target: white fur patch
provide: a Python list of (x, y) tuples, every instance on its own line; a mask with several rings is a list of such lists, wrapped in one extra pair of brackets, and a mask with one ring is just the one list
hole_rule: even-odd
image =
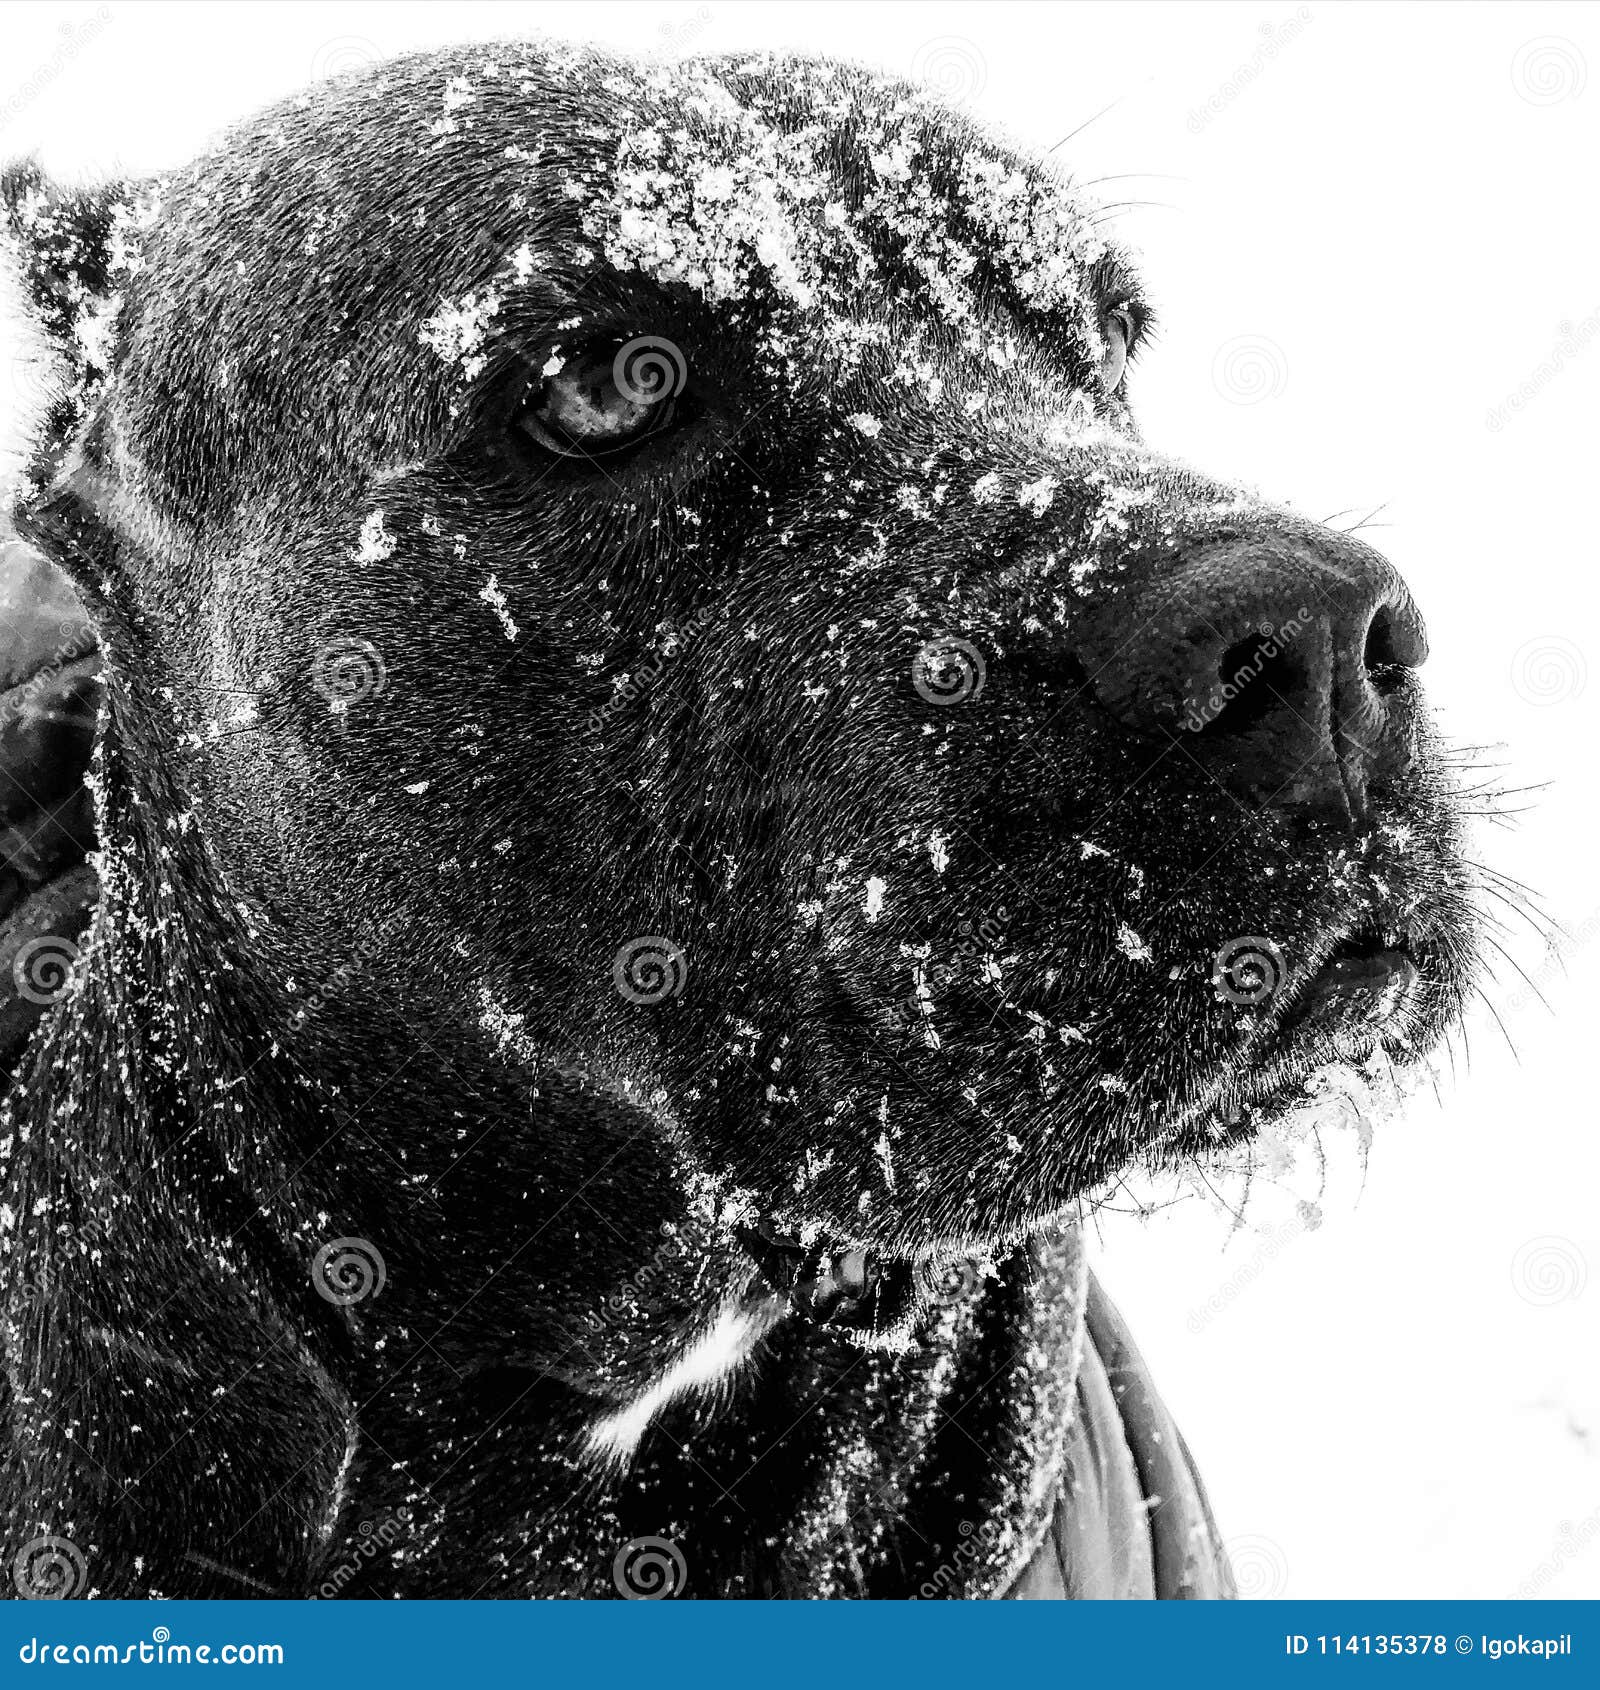
[(589, 1430), (587, 1441), (590, 1454), (607, 1462), (626, 1463), (655, 1416), (681, 1395), (711, 1391), (728, 1379), (749, 1357), (758, 1342), (774, 1327), (787, 1306), (786, 1299), (773, 1296), (748, 1304), (725, 1306), (711, 1325), (673, 1362), (623, 1408), (601, 1420)]

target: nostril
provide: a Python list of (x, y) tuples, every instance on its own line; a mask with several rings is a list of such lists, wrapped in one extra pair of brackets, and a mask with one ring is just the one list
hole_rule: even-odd
[(1221, 655), (1209, 695), (1196, 701), (1190, 720), (1193, 729), (1215, 739), (1249, 732), (1286, 705), (1292, 707), (1304, 688), (1305, 676), (1295, 655), (1289, 649), (1274, 649), (1257, 636), (1233, 643)]
[(1370, 682), (1377, 694), (1388, 695), (1397, 690), (1405, 680), (1408, 667), (1401, 652), (1393, 613), (1388, 606), (1380, 606), (1368, 627), (1363, 654), (1364, 665)]

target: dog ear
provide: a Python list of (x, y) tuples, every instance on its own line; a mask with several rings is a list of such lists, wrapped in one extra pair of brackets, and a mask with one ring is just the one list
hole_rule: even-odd
[(84, 421), (112, 363), (121, 284), (139, 268), (136, 240), (150, 184), (114, 179), (86, 186), (53, 182), (32, 158), (0, 168), (0, 353), (9, 353), (17, 399), (10, 417), (0, 417), (0, 486), (8, 482), (14, 533), (67, 572), (91, 611), (97, 611), (110, 588), (112, 540), (104, 515), (109, 487), (80, 448)]
[(121, 245), (121, 226), (132, 200), (129, 184), (117, 181), (87, 186), (57, 185), (30, 159), (0, 169), (0, 242), (3, 246), (6, 330), (21, 406), (7, 443), (35, 460), (54, 455), (80, 420), (89, 394), (106, 373), (111, 322), (117, 302), (111, 285)]

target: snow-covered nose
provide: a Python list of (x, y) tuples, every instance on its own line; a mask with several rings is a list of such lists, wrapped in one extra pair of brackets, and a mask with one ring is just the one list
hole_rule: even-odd
[(1416, 691), (1410, 673), (1426, 656), (1426, 632), (1408, 591), (1391, 564), (1370, 548), (1341, 536), (1268, 532), (1211, 543), (1150, 581), (1112, 625), (1092, 633), (1081, 657), (1100, 703), (1131, 728), (1166, 737), (1231, 792), (1258, 805), (1359, 822), (1366, 812), (1369, 785), (1405, 772), (1415, 756)]

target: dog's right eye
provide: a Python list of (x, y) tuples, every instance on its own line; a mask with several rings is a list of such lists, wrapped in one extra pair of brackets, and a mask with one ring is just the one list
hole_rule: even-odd
[(571, 352), (556, 348), (516, 412), (515, 425), (541, 452), (560, 457), (600, 457), (624, 451), (671, 425), (688, 374), (684, 358), (675, 344), (656, 337), (644, 337)]
[(1125, 373), (1128, 357), (1134, 336), (1134, 319), (1131, 311), (1124, 306), (1109, 313), (1105, 325), (1106, 348), (1101, 365), (1101, 378), (1106, 391), (1115, 393), (1120, 387)]

